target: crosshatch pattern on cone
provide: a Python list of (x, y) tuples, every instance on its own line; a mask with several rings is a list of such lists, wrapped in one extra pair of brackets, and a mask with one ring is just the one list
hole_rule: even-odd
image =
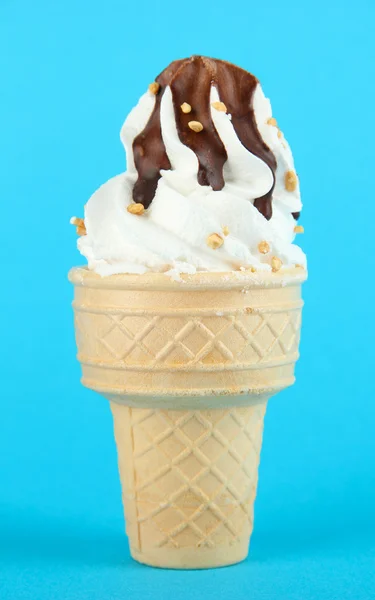
[[(266, 404), (227, 410), (180, 411), (141, 409), (134, 409), (112, 403), (121, 478), (123, 483), (123, 496), (126, 516), (127, 530), (133, 548), (141, 552), (144, 547), (171, 548), (195, 547), (212, 549), (221, 544), (233, 544), (240, 538), (249, 537), (253, 527), (253, 506), (256, 493), (259, 457), (262, 439), (263, 421)], [(132, 439), (132, 452), (130, 457), (128, 446)]]
[[(77, 286), (74, 304), (77, 342), (83, 373), (83, 384), (111, 397), (125, 389), (127, 394), (147, 394), (147, 389), (160, 390), (179, 395), (185, 390), (192, 394), (246, 394), (249, 389), (274, 393), (294, 382), (294, 364), (298, 358), (298, 351), (302, 304), (299, 281), (294, 285), (265, 288), (252, 286), (231, 290), (204, 290), (174, 289), (166, 293), (157, 290), (90, 288), (90, 278), (84, 286)], [(197, 373), (202, 375), (198, 382)]]
[(78, 353), (82, 365), (83, 383), (109, 399), (113, 415), (127, 528), (131, 553), (136, 560), (151, 565), (170, 568), (205, 568), (233, 564), (247, 557), (250, 536), (253, 528), (253, 509), (256, 492), (264, 416), (269, 397), (294, 382), (294, 364), (297, 359), (302, 305), (300, 286), (306, 275), (296, 269), (293, 274), (198, 274), (178, 284), (161, 275), (100, 277), (83, 269), (76, 269), (69, 275), (76, 288), (74, 304)]

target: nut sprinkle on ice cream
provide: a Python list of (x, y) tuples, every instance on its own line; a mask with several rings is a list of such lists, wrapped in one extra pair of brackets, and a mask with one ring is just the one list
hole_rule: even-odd
[[(258, 270), (275, 271), (275, 256), (278, 260), (278, 270), (299, 264), (306, 266), (305, 254), (293, 242), (297, 232), (296, 221), (301, 210), (300, 189), (291, 151), (272, 114), (271, 106), (254, 75), (225, 61), (198, 56), (194, 56), (170, 64), (155, 80), (125, 121), (121, 133), (127, 156), (127, 171), (110, 180), (96, 191), (85, 207), (85, 235), (79, 238), (78, 247), (88, 261), (89, 268), (104, 276), (116, 273), (166, 272), (173, 276), (201, 271), (229, 271), (251, 266)], [(263, 253), (257, 248), (266, 239), (271, 252)], [(221, 237), (224, 230), (229, 232)]]

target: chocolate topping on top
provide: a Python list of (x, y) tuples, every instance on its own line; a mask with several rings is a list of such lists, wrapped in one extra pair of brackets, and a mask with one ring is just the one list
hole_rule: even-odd
[[(221, 101), (225, 104), (227, 111), (232, 117), (231, 121), (238, 137), (244, 147), (265, 162), (273, 172), (275, 182), (276, 161), (275, 156), (263, 140), (257, 128), (253, 107), (253, 96), (258, 81), (252, 74), (228, 62), (199, 56), (172, 62), (155, 80), (160, 86), (156, 96), (154, 109), (144, 130), (134, 139), (133, 146), (134, 161), (139, 176), (133, 190), (133, 198), (136, 203), (141, 203), (147, 208), (153, 200), (162, 169), (172, 169), (167, 155), (161, 133), (160, 116), (161, 99), (167, 86), (171, 88), (178, 134), (181, 142), (195, 152), (199, 162), (198, 181), (201, 185), (210, 185), (216, 192), (224, 187), (223, 167), (227, 159), (227, 152), (216, 130), (211, 117), (210, 94), (212, 85), (216, 86)], [(254, 206), (269, 220), (272, 215), (272, 200), (274, 184), (268, 193), (254, 201)], [(193, 120), (197, 121), (203, 125), (202, 131), (195, 131), (187, 125)], [(193, 108), (188, 114), (182, 111), (180, 106), (187, 103)]]

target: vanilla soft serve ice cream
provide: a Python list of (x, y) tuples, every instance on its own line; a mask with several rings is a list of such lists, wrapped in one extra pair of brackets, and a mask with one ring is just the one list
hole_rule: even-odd
[(122, 273), (162, 272), (177, 279), (182, 273), (193, 274), (200, 271), (224, 272), (250, 269), (254, 271), (275, 271), (296, 266), (306, 266), (306, 256), (294, 242), (296, 233), (303, 230), (297, 223), (301, 208), (300, 189), (290, 148), (273, 117), (270, 103), (254, 75), (226, 62), (198, 56), (174, 62), (159, 75), (128, 116), (121, 130), (121, 138), (126, 150), (127, 171), (111, 179), (96, 191), (85, 206), (84, 224), (80, 219), (78, 249), (88, 260), (88, 268), (103, 276)]

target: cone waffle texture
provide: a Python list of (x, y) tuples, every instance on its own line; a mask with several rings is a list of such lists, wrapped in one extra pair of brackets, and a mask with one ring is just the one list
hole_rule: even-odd
[(300, 284), (304, 277), (304, 272), (281, 276), (271, 273), (260, 277), (255, 274), (201, 274), (187, 278), (183, 283), (173, 282), (163, 274), (127, 275), (102, 278), (84, 269), (76, 269), (71, 272), (71, 280), (76, 284), (74, 305), (78, 357), (82, 365), (83, 384), (101, 393), (110, 399), (130, 405), (155, 407), (155, 396), (161, 405), (173, 408), (195, 408), (233, 406), (233, 396), (243, 397), (245, 403), (258, 396), (268, 397), (294, 382), (294, 364), (298, 357), (301, 310)]
[(111, 401), (128, 533), (132, 556), (138, 561), (157, 566), (173, 568), (204, 568), (235, 563), (246, 557), (253, 524), (253, 506), (255, 497), (265, 409), (269, 397), (294, 382), (294, 364), (297, 359), (302, 305), (300, 289), (306, 273), (298, 268), (291, 272), (259, 274), (244, 273), (220, 274), (199, 274), (174, 282), (162, 274), (122, 275), (102, 278), (84, 269), (73, 269), (69, 278), (75, 285), (74, 306), (78, 357), (82, 365), (83, 384), (101, 393)]
[(244, 559), (247, 555), (250, 535), (253, 527), (253, 508), (256, 491), (259, 457), (262, 437), (265, 403), (249, 407), (195, 411), (132, 408), (112, 403), (128, 537), (133, 558), (148, 564), (173, 568), (204, 568), (229, 564)]

